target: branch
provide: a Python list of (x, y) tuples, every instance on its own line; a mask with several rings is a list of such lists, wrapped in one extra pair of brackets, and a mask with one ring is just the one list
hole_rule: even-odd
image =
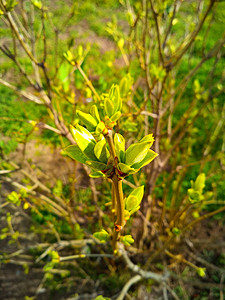
[[(173, 67), (176, 65), (186, 52), (190, 47), (195, 40), (195, 39), (200, 31), (209, 13), (215, 2), (215, 0), (211, 0), (209, 5), (205, 13), (196, 30), (194, 31), (189, 39), (189, 43), (188, 41), (187, 43), (181, 51), (181, 52), (176, 59), (174, 63), (172, 63)], [(174, 52), (177, 53), (177, 50)], [(178, 49), (180, 48), (179, 46)]]
[(123, 300), (125, 297), (128, 291), (132, 285), (137, 283), (138, 282), (142, 279), (141, 275), (136, 275), (130, 279), (124, 286), (119, 296), (119, 297), (116, 298), (116, 300)]
[(162, 44), (162, 48), (164, 49), (166, 45), (166, 43), (171, 31), (173, 23), (173, 21), (175, 17), (177, 10), (178, 2), (177, 4), (178, 0), (175, 0), (174, 5), (172, 17), (171, 17), (169, 25), (167, 30), (165, 36), (164, 40)]
[(128, 256), (127, 253), (124, 248), (123, 248), (121, 244), (118, 251), (122, 256), (125, 262), (129, 269), (133, 271), (134, 273), (138, 273), (143, 279), (152, 279), (160, 283), (165, 282), (168, 278), (168, 274), (162, 275), (155, 273), (154, 273), (150, 271), (146, 271), (142, 269), (138, 266), (134, 264), (133, 263)]
[(150, 1), (151, 7), (153, 15), (155, 22), (156, 29), (157, 35), (158, 46), (159, 56), (159, 60), (162, 65), (164, 61), (162, 53), (162, 50), (160, 38), (160, 34), (158, 21), (157, 14), (154, 9), (153, 5), (153, 1), (151, 0)]
[(23, 37), (19, 31), (17, 26), (12, 17), (10, 12), (7, 12), (6, 15), (7, 18), (13, 31), (15, 34), (19, 42), (26, 53), (31, 60), (32, 61), (36, 64), (38, 64), (38, 62), (31, 52), (28, 45), (24, 42), (24, 38)]
[(9, 88), (13, 90), (22, 96), (29, 100), (38, 104), (44, 104), (42, 100), (38, 97), (37, 97), (32, 94), (31, 93), (20, 90), (16, 87), (12, 85), (6, 81), (0, 78), (0, 83)]

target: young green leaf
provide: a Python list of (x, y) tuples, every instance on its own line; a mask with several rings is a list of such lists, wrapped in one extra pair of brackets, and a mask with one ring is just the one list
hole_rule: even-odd
[(110, 239), (110, 235), (103, 229), (99, 232), (97, 232), (92, 235), (97, 239), (98, 239), (103, 243), (109, 240)]
[(118, 163), (118, 167), (119, 171), (120, 171), (125, 174), (133, 174), (137, 172), (138, 171), (134, 169), (127, 165), (122, 163)]
[(78, 146), (79, 145), (71, 145), (67, 147), (63, 150), (61, 152), (62, 155), (66, 155), (73, 159), (74, 160), (75, 160), (81, 163), (85, 164), (88, 158), (87, 157), (80, 149)]
[(195, 203), (200, 201), (201, 200), (201, 196), (200, 192), (195, 190), (191, 188), (187, 190), (189, 191), (188, 192), (189, 198), (187, 199), (191, 202), (189, 203)]
[(135, 196), (139, 199), (138, 200), (137, 206), (138, 205), (141, 203), (144, 193), (144, 185), (141, 186), (136, 188), (129, 194)]
[(107, 165), (103, 163), (95, 161), (86, 161), (86, 164), (89, 166), (93, 169), (99, 171), (103, 171), (107, 169)]
[(107, 163), (108, 160), (110, 156), (110, 154), (107, 148), (106, 147), (106, 141), (104, 137), (103, 139), (96, 143), (95, 147), (94, 148), (94, 152), (99, 161), (104, 162), (102, 163)]
[(140, 207), (140, 204), (142, 200), (144, 193), (144, 186), (140, 186), (132, 191), (126, 200), (125, 205), (127, 210), (129, 211), (130, 215), (137, 211)]
[(124, 218), (126, 221), (129, 220), (130, 216), (130, 212), (129, 211), (125, 209), (124, 212)]
[(97, 126), (95, 131), (97, 135), (104, 134), (106, 134), (108, 131), (103, 121), (102, 121), (100, 122), (99, 122)]
[(110, 118), (112, 122), (116, 122), (120, 117), (121, 116), (121, 112), (119, 111), (118, 111), (114, 114), (113, 114), (111, 118)]
[(71, 128), (72, 134), (77, 144), (82, 152), (89, 158), (95, 161), (97, 161), (97, 159), (94, 153), (94, 148), (96, 143), (94, 138), (88, 130), (83, 127), (79, 125), (77, 125), (75, 129), (72, 125)]
[(132, 167), (132, 168), (137, 169), (139, 169), (149, 164), (152, 160), (158, 156), (158, 154), (153, 151), (154, 150), (149, 149), (146, 156), (145, 156), (143, 160), (138, 163), (133, 164)]
[(125, 154), (125, 141), (123, 137), (123, 136), (118, 133), (115, 133), (114, 138), (115, 151), (117, 156), (119, 160), (119, 161), (124, 162)]
[(133, 209), (137, 207), (139, 203), (138, 204), (138, 199), (137, 197), (133, 195), (129, 195), (127, 199), (126, 200), (125, 206), (126, 208), (129, 212)]
[(199, 175), (198, 176), (194, 184), (194, 186), (195, 190), (200, 192), (201, 194), (205, 186), (205, 179), (206, 177), (204, 173), (202, 173)]
[(139, 141), (139, 143), (144, 142), (149, 142), (149, 149), (151, 147), (154, 141), (154, 139), (153, 134), (149, 134), (145, 136)]
[(205, 277), (206, 275), (206, 268), (199, 268), (198, 267), (197, 272), (200, 277)]
[(120, 93), (122, 97), (128, 96), (127, 95), (128, 93), (132, 84), (132, 79), (130, 75), (131, 74), (127, 74), (126, 76), (122, 78), (119, 84)]
[(126, 150), (125, 155), (125, 163), (130, 166), (134, 165), (136, 163), (140, 163), (146, 156), (148, 152), (149, 148), (149, 142), (140, 142), (142, 143), (137, 143), (133, 144)]
[(98, 171), (94, 171), (90, 173), (89, 176), (89, 177), (94, 178), (99, 178), (104, 176), (104, 174), (102, 172)]
[(111, 88), (110, 89), (108, 94), (110, 99), (112, 99), (114, 95), (115, 84), (112, 84)]
[(106, 98), (105, 97), (104, 105), (104, 109), (105, 113), (109, 118), (113, 115), (114, 111), (114, 105), (112, 101), (110, 99)]
[(117, 85), (115, 85), (114, 88), (113, 98), (111, 98), (113, 102), (114, 106), (114, 113), (119, 112), (117, 111), (121, 111), (122, 105), (122, 101), (120, 95), (119, 86)]
[(134, 244), (134, 240), (131, 235), (124, 235), (126, 236), (122, 236), (121, 235), (120, 240), (125, 246), (130, 246), (133, 242)]
[(86, 125), (89, 130), (94, 131), (97, 125), (97, 123), (96, 119), (89, 114), (83, 112), (79, 110), (77, 110), (77, 114), (84, 125)]
[(136, 212), (140, 209), (140, 206), (138, 206), (136, 207), (130, 211), (130, 215), (131, 215)]
[(95, 119), (99, 124), (100, 120), (101, 122), (98, 110), (96, 105), (92, 105), (90, 109), (90, 113)]

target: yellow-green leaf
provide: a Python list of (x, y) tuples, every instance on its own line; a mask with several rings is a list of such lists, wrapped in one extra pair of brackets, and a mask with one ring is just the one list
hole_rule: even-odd
[(121, 235), (120, 240), (125, 246), (130, 246), (133, 242), (134, 244), (134, 240), (131, 235), (124, 235), (126, 236), (122, 236)]
[(133, 195), (129, 195), (126, 200), (126, 204), (125, 205), (126, 209), (130, 212), (131, 211), (138, 206), (138, 199), (137, 197)]
[(112, 101), (110, 99), (106, 98), (105, 97), (104, 105), (104, 109), (105, 113), (109, 118), (113, 115), (114, 111), (114, 105)]
[(118, 111), (114, 114), (113, 114), (111, 118), (110, 118), (112, 122), (116, 122), (120, 117), (121, 116), (121, 112), (119, 111)]
[(92, 105), (90, 109), (90, 114), (94, 117), (97, 122), (100, 122), (101, 121), (100, 118), (98, 110), (96, 105)]
[(205, 179), (206, 177), (204, 173), (202, 173), (199, 175), (198, 176), (194, 184), (195, 190), (199, 191), (201, 194), (205, 186)]
[(79, 145), (71, 145), (67, 147), (63, 150), (61, 152), (62, 155), (66, 155), (73, 159), (74, 160), (75, 160), (81, 163), (85, 164), (88, 158), (87, 157), (80, 149), (78, 146)]
[(86, 125), (89, 130), (94, 131), (97, 125), (97, 123), (96, 119), (89, 114), (83, 112), (79, 110), (77, 110), (77, 114), (84, 125)]
[(103, 163), (95, 161), (88, 161), (85, 163), (93, 169), (97, 171), (102, 171), (107, 169), (107, 165)]
[(99, 232), (95, 232), (93, 235), (95, 238), (99, 240), (103, 243), (109, 240), (110, 238), (110, 236), (108, 232), (107, 232), (103, 229)]
[(107, 163), (108, 159), (110, 156), (110, 154), (107, 148), (106, 147), (106, 141), (104, 137), (103, 139), (96, 143), (96, 144), (94, 148), (94, 152), (99, 161), (106, 163)]
[(143, 160), (138, 163), (132, 165), (132, 168), (137, 169), (139, 169), (150, 163), (152, 160), (158, 156), (158, 154), (153, 151), (154, 150), (149, 149), (146, 156), (145, 156)]
[(96, 143), (94, 138), (90, 132), (86, 129), (83, 127), (79, 125), (77, 125), (75, 129), (73, 126), (71, 126), (72, 134), (77, 144), (82, 152), (89, 158), (93, 160), (97, 160), (97, 159), (94, 153), (94, 148)]
[(125, 156), (125, 140), (122, 135), (118, 134), (120, 133), (115, 133), (114, 138), (115, 151), (117, 156), (119, 160), (119, 161), (124, 162)]
[(127, 174), (133, 174), (137, 172), (138, 171), (134, 169), (127, 165), (123, 163), (118, 163), (118, 168), (122, 173)]
[(133, 144), (126, 150), (125, 155), (125, 163), (130, 166), (135, 165), (133, 164), (139, 163), (145, 158), (148, 152), (149, 148), (149, 142), (140, 142), (142, 143), (137, 143)]

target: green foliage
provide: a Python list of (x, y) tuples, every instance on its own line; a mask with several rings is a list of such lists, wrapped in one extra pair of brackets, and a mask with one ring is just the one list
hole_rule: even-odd
[(126, 209), (129, 213), (130, 215), (137, 211), (140, 207), (140, 204), (142, 200), (144, 193), (144, 186), (141, 186), (133, 190), (127, 198), (125, 204)]
[[(220, 1), (202, 1), (201, 5), (179, 1), (153, 1), (154, 13), (151, 5), (137, 1), (94, 1), (84, 0), (81, 5), (75, 1), (71, 7), (62, 1), (57, 1), (55, 6), (39, 1), (24, 1), (28, 24), (21, 13), (16, 21), (23, 41), (32, 49), (30, 34), (34, 31), (37, 64), (30, 61), (14, 33), (3, 24), (0, 34), (4, 41), (7, 36), (7, 47), (17, 59), (16, 63), (8, 56), (2, 63), (2, 77), (14, 85), (20, 96), (16, 97), (7, 87), (1, 87), (0, 116), (0, 133), (5, 137), (0, 142), (0, 171), (13, 171), (5, 176), (14, 179), (14, 168), (8, 162), (8, 155), (22, 142), (25, 151), (28, 140), (35, 139), (39, 143), (63, 147), (62, 154), (90, 168), (92, 178), (103, 177), (87, 188), (89, 182), (78, 164), (73, 164), (74, 174), (57, 180), (54, 186), (45, 180), (51, 193), (44, 191), (44, 197), (49, 197), (49, 203), (44, 202), (41, 187), (30, 186), (32, 180), (21, 180), (28, 190), (37, 192), (36, 196), (27, 195), (23, 190), (11, 192), (7, 197), (8, 202), (31, 212), (33, 223), (32, 230), (50, 243), (65, 239), (84, 239), (96, 230), (93, 236), (103, 242), (122, 242), (126, 246), (137, 245), (131, 235), (120, 235), (122, 229), (129, 233), (132, 225), (130, 216), (140, 209), (145, 187), (145, 202), (142, 213), (153, 229), (140, 242), (146, 252), (151, 241), (151, 253), (164, 247), (179, 250), (174, 245), (178, 240), (181, 245), (183, 234), (191, 223), (199, 221), (206, 210), (212, 212), (220, 208), (224, 198), (224, 177), (221, 171), (224, 167), (224, 138), (222, 132), (224, 121), (223, 71), (224, 61), (223, 48), (220, 48), (224, 25), (224, 3)], [(53, 288), (58, 289), (58, 283), (53, 274), (59, 266), (58, 253), (50, 252), (46, 261), (46, 279)], [(10, 229), (12, 215), (7, 216), (8, 227), (3, 228), (0, 238), (20, 243), (20, 232)], [(22, 90), (44, 100), (44, 94), (52, 99), (48, 105), (38, 105), (21, 97)], [(0, 13), (5, 18), (8, 12), (14, 17), (14, 8), (18, 3), (13, 0), (6, 0), (2, 5)], [(103, 277), (109, 277), (107, 284), (112, 291), (121, 284), (122, 279), (115, 276), (111, 278), (102, 263)], [(192, 38), (206, 11), (209, 3), (215, 4), (196, 36)], [(121, 181), (125, 183), (116, 194), (112, 192), (115, 202), (111, 207), (110, 183), (118, 190)], [(205, 277), (205, 268), (197, 268), (200, 277)], [(35, 16), (31, 29), (30, 14), (35, 8)], [(159, 38), (154, 16), (158, 20), (160, 29)], [(147, 203), (151, 203), (150, 215), (146, 214)], [(43, 53), (45, 39), (47, 44), (47, 57)], [(74, 141), (69, 140), (69, 123)], [(217, 217), (219, 221), (223, 221), (223, 210)], [(28, 86), (27, 75), (35, 83)], [(92, 251), (86, 245), (81, 251)], [(19, 62), (27, 76), (18, 68)], [(11, 35), (17, 40), (10, 44)], [(40, 80), (36, 74), (40, 70)], [(45, 128), (53, 127), (51, 131)], [(101, 229), (103, 225), (107, 230)]]
[(109, 240), (110, 240), (110, 236), (109, 233), (107, 233), (103, 228), (100, 232), (96, 232), (92, 235), (101, 242), (104, 243)]
[(202, 173), (197, 178), (195, 182), (191, 181), (191, 184), (192, 188), (188, 189), (189, 200), (191, 203), (195, 203), (200, 201), (204, 199), (204, 196), (202, 195), (204, 187), (205, 187), (205, 175), (206, 174)]
[(125, 246), (129, 246), (134, 243), (134, 240), (131, 235), (124, 235), (126, 236), (122, 236), (121, 235), (120, 240)]

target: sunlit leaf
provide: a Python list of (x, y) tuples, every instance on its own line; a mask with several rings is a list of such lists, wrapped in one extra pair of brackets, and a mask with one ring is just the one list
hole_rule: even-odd
[(125, 246), (130, 246), (133, 242), (134, 244), (134, 240), (131, 235), (124, 235), (126, 236), (122, 236), (121, 235), (120, 240)]
[(86, 125), (89, 130), (94, 131), (97, 125), (97, 123), (96, 119), (89, 114), (83, 112), (79, 110), (77, 110), (77, 114), (84, 125)]
[(149, 164), (152, 160), (158, 156), (158, 154), (153, 151), (154, 150), (149, 149), (146, 156), (145, 156), (143, 160), (138, 163), (132, 165), (132, 168), (137, 169), (139, 169)]
[(127, 199), (126, 198), (126, 202), (125, 206), (126, 208), (130, 213), (130, 211), (138, 206), (138, 199), (137, 197), (133, 195), (129, 195)]
[(120, 95), (119, 86), (117, 85), (115, 85), (114, 90), (113, 96), (114, 112), (115, 113), (119, 111), (121, 111), (122, 105), (122, 101)]
[(109, 240), (110, 239), (110, 235), (103, 229), (99, 232), (95, 232), (93, 235), (95, 238), (99, 240), (103, 243)]
[(111, 117), (113, 115), (114, 111), (114, 107), (113, 103), (110, 99), (106, 98), (105, 99), (104, 104), (104, 108), (105, 114), (109, 117)]
[(89, 158), (93, 160), (97, 160), (97, 159), (94, 153), (94, 148), (96, 143), (94, 138), (90, 132), (86, 129), (83, 127), (79, 125), (77, 125), (75, 129), (72, 125), (71, 128), (72, 134), (77, 144), (82, 152)]
[(133, 144), (126, 150), (125, 155), (125, 163), (130, 166), (134, 165), (136, 163), (140, 163), (146, 156), (148, 152), (149, 148), (149, 142), (140, 142), (142, 143), (137, 143)]
[(97, 178), (105, 176), (104, 175), (102, 172), (98, 171), (94, 171), (90, 173), (89, 176), (89, 177), (93, 178)]
[(149, 134), (145, 136), (139, 141), (139, 143), (142, 142), (149, 142), (149, 149), (151, 147), (154, 141), (154, 139), (153, 134)]
[(114, 114), (112, 114), (114, 115), (110, 118), (112, 122), (116, 122), (120, 117), (121, 116), (121, 112), (119, 111), (118, 111)]
[(201, 194), (205, 186), (205, 179), (206, 177), (204, 173), (202, 173), (199, 175), (198, 176), (194, 184), (194, 186), (195, 190), (199, 191)]
[(107, 163), (108, 160), (110, 156), (110, 154), (107, 148), (106, 147), (106, 141), (104, 137), (103, 139), (96, 143), (95, 147), (94, 148), (94, 152), (99, 161), (104, 162), (102, 163)]
[(93, 169), (98, 171), (102, 171), (107, 169), (107, 165), (103, 163), (95, 161), (86, 161), (86, 164), (92, 168)]
[(115, 133), (114, 138), (115, 151), (117, 156), (119, 160), (119, 161), (124, 162), (125, 156), (125, 141), (123, 137), (123, 136), (118, 133)]
[(133, 174), (137, 172), (137, 170), (132, 168), (131, 167), (127, 165), (122, 163), (118, 163), (118, 168), (122, 173), (127, 174)]
[(96, 105), (92, 105), (90, 109), (90, 114), (94, 117), (97, 122), (100, 122), (101, 121), (100, 118), (98, 110)]
[(62, 155), (66, 155), (73, 159), (74, 160), (75, 160), (81, 163), (85, 164), (88, 158), (87, 157), (80, 149), (78, 146), (79, 145), (71, 145), (67, 147), (62, 151), (61, 152)]
[(142, 200), (144, 193), (144, 185), (141, 186), (136, 188), (129, 194), (135, 196), (138, 198), (138, 202), (137, 205), (139, 205)]

